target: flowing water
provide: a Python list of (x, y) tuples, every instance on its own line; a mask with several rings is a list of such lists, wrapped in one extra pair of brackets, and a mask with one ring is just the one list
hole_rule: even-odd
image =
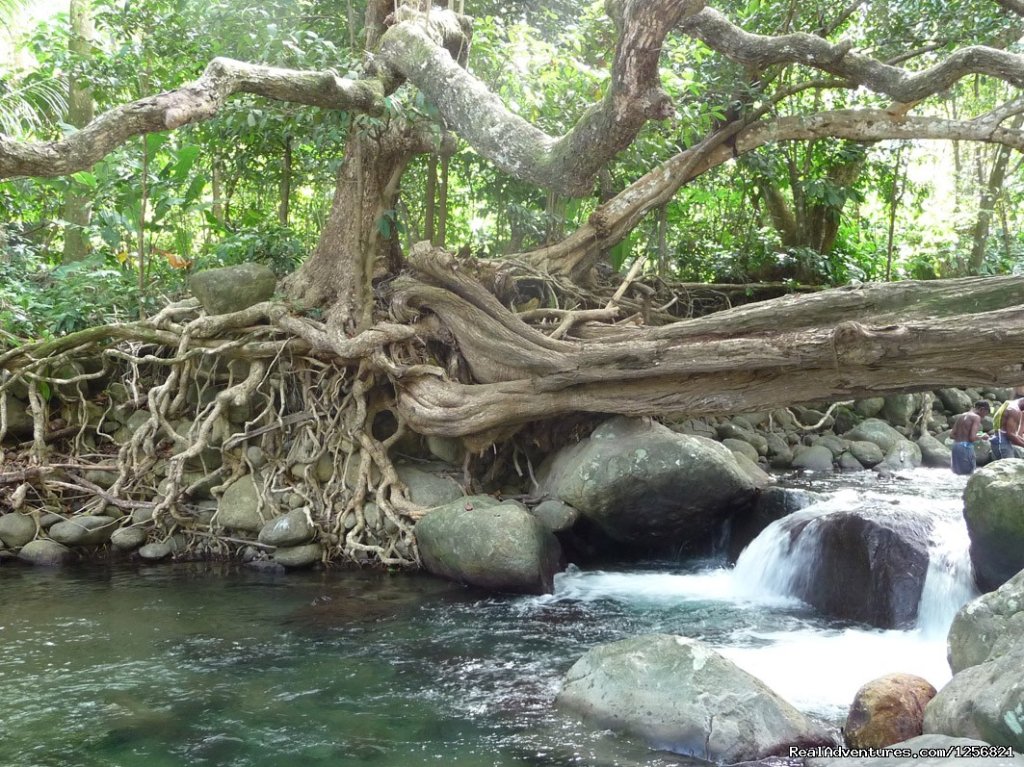
[(591, 646), (643, 633), (668, 632), (704, 639), (805, 711), (838, 723), (859, 685), (891, 670), (918, 673), (939, 686), (950, 677), (945, 661), (945, 632), (957, 607), (972, 596), (961, 512), (962, 480), (945, 471), (919, 470), (883, 483), (870, 473), (816, 480), (807, 485), (829, 497), (801, 515), (887, 504), (934, 519), (933, 554), (917, 629), (886, 632), (830, 622), (785, 593), (785, 578), (801, 568), (800, 552), (782, 553), (776, 527), (768, 528), (731, 569), (717, 562), (635, 564), (604, 571), (569, 570), (557, 578), (555, 594), (544, 597), (492, 597), (425, 577), (354, 573), (269, 575), (204, 567), (125, 567), (49, 572), (3, 566), (0, 586), (0, 765), (27, 767), (155, 767), (193, 765), (244, 767), (458, 765), (462, 767), (528, 765), (688, 765), (681, 757), (650, 752), (641, 743), (584, 727), (552, 710), (551, 702), (567, 669)]

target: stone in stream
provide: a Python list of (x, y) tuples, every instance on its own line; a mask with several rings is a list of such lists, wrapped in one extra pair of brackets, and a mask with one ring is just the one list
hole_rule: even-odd
[(320, 543), (312, 543), (297, 546), (281, 547), (275, 550), (273, 556), (273, 561), (289, 569), (296, 569), (309, 567), (320, 562), (323, 555), (323, 549)]
[(309, 542), (315, 534), (308, 508), (304, 507), (292, 511), (285, 515), (266, 523), (260, 531), (258, 538), (259, 542), (269, 545), (281, 547), (295, 546)]
[(851, 442), (864, 441), (874, 443), (884, 454), (888, 454), (898, 442), (905, 438), (885, 421), (875, 418), (868, 418), (842, 436)]
[(984, 592), (996, 589), (1024, 568), (1024, 476), (1024, 462), (1017, 460), (999, 460), (980, 468), (968, 480), (964, 493), (964, 515), (970, 540), (970, 555), (977, 584)]
[(36, 521), (32, 516), (15, 512), (11, 512), (0, 516), (0, 541), (12, 548), (18, 548), (26, 544), (35, 537), (37, 528)]
[(37, 566), (57, 566), (70, 560), (73, 556), (71, 549), (55, 541), (44, 539), (38, 539), (25, 544), (18, 553), (18, 558), (23, 561)]
[(70, 519), (53, 525), (48, 532), (49, 537), (59, 543), (69, 546), (81, 546), (98, 545), (108, 542), (119, 521), (110, 516), (76, 516)]
[(651, 747), (720, 763), (731, 763), (787, 754), (790, 746), (836, 745), (832, 735), (821, 725), (806, 717), (762, 683), (702, 642), (680, 636), (657, 634), (637, 637), (594, 647), (572, 666), (554, 703), (558, 708), (576, 714), (594, 725), (643, 738)]
[(915, 675), (900, 673), (892, 673), (871, 681), (861, 687), (856, 694), (844, 728), (847, 745), (853, 748), (881, 748), (922, 734), (925, 705), (936, 695), (936, 690), (927, 680)]

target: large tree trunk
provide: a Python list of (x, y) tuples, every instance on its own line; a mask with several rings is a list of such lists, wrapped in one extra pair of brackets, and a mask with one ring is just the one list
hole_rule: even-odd
[[(94, 116), (94, 104), (88, 78), (83, 76), (80, 70), (90, 57), (94, 31), (89, 0), (71, 0), (70, 7), (71, 30), (69, 48), (74, 63), (69, 74), (68, 123), (78, 128), (82, 128), (92, 121)], [(91, 195), (88, 190), (72, 182), (66, 192), (61, 218), (65, 221), (63, 261), (67, 263), (83, 260), (88, 255), (88, 241), (85, 230), (91, 220)]]
[[(981, 188), (976, 222), (972, 230), (972, 247), (969, 263), (969, 273), (975, 275), (980, 273), (984, 260), (996, 204), (1003, 191), (1006, 174), (1011, 154), (1009, 149), (1001, 146), (995, 148), (995, 158), (986, 182)], [(1017, 129), (1022, 125), (1022, 118), (1019, 114), (1013, 119), (1012, 128)]]

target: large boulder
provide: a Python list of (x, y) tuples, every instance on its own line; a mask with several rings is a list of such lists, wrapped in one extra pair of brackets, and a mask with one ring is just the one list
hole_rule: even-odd
[(983, 467), (974, 473), (967, 483), (964, 494), (964, 515), (970, 540), (970, 555), (977, 584), (984, 592), (996, 589), (1024, 568), (1024, 461), (1000, 460)]
[(1024, 641), (1024, 570), (997, 589), (970, 602), (960, 609), (953, 621), (948, 634), (948, 660), (954, 675), (965, 669), (999, 658)]
[(792, 462), (792, 467), (808, 471), (829, 472), (833, 471), (833, 453), (827, 446), (817, 444), (798, 451)]
[(221, 527), (251, 533), (259, 533), (267, 521), (260, 511), (260, 490), (253, 475), (244, 475), (227, 487), (218, 501), (216, 514), (214, 518), (215, 523)]
[(844, 729), (847, 745), (853, 748), (881, 748), (922, 734), (925, 705), (937, 694), (935, 688), (926, 680), (918, 676), (900, 673), (892, 673), (871, 681), (862, 686), (855, 695)]
[(1021, 670), (1024, 666), (1024, 645), (1018, 632), (1014, 645), (1000, 656), (960, 671), (945, 685), (928, 705), (925, 712), (924, 731), (960, 737), (975, 738), (996, 746), (1007, 746), (1018, 752), (1024, 752), (1024, 684), (1021, 679)]
[(881, 412), (882, 418), (889, 423), (900, 426), (909, 426), (920, 405), (920, 395), (912, 394), (897, 394), (887, 396)]
[(867, 623), (880, 628), (907, 628), (914, 625), (929, 561), (928, 542), (931, 524), (919, 515), (889, 508), (867, 509), (817, 515), (804, 511), (782, 522), (789, 534), (792, 548), (801, 548), (803, 565), (790, 582), (791, 593), (831, 617)]
[(0, 516), (0, 542), (11, 548), (19, 548), (35, 538), (37, 527), (35, 519), (31, 516), (16, 512), (12, 512)]
[(864, 441), (873, 443), (880, 448), (883, 453), (888, 454), (898, 442), (904, 439), (902, 435), (886, 422), (875, 418), (867, 418), (843, 436), (851, 442)]
[(882, 450), (876, 443), (866, 440), (850, 441), (850, 452), (858, 461), (862, 465), (869, 468), (881, 463), (885, 458), (885, 454)]
[(943, 735), (925, 734), (886, 747), (883, 751), (892, 755), (882, 756), (853, 756), (847, 752), (841, 752), (831, 756), (809, 758), (804, 761), (804, 767), (1024, 767), (1024, 757), (1015, 755), (991, 756), (992, 748), (985, 742), (974, 739), (949, 737)]
[(601, 727), (644, 738), (652, 747), (720, 763), (732, 763), (788, 753), (790, 747), (833, 743), (827, 730), (806, 717), (761, 682), (700, 641), (678, 636), (658, 634), (632, 638), (592, 648), (569, 671), (554, 704)]
[(46, 539), (37, 539), (25, 544), (18, 553), (18, 558), (23, 561), (38, 566), (58, 566), (70, 560), (73, 556), (72, 551), (65, 546), (55, 541)]
[(589, 438), (559, 452), (542, 470), (541, 481), (548, 493), (577, 509), (611, 539), (629, 545), (661, 549), (705, 540), (721, 521), (753, 501), (759, 486), (738, 464), (732, 453), (722, 445), (700, 437), (680, 434), (650, 420), (615, 417), (599, 426)]
[(955, 415), (963, 413), (971, 409), (974, 403), (966, 392), (961, 389), (951, 388), (945, 388), (935, 392), (947, 413)]
[(561, 548), (553, 533), (539, 520), (518, 504), (498, 502), (488, 496), (470, 496), (434, 509), (420, 519), (415, 528), (415, 534), (423, 566), (429, 572), (448, 579), (495, 591), (538, 594), (553, 592), (553, 576), (560, 566)]
[(917, 443), (922, 455), (922, 462), (924, 466), (938, 468), (948, 468), (951, 464), (951, 449), (931, 435), (927, 433), (918, 438)]
[(189, 281), (190, 290), (199, 301), (208, 314), (215, 315), (239, 311), (272, 298), (276, 285), (276, 276), (266, 265), (251, 263), (238, 265), (205, 270), (192, 275)]
[(917, 444), (906, 439), (900, 438), (887, 453), (883, 463), (884, 466), (894, 470), (912, 468), (920, 466), (922, 462), (922, 452)]

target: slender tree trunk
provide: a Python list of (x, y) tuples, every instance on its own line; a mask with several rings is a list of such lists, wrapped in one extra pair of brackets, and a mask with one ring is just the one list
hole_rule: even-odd
[[(980, 190), (977, 219), (972, 230), (972, 246), (969, 264), (969, 273), (973, 275), (979, 274), (983, 265), (992, 221), (995, 211), (995, 205), (1003, 190), (1011, 152), (1008, 147), (998, 146), (995, 150), (995, 158), (987, 180)], [(1014, 118), (1011, 127), (1015, 130), (1019, 129), (1024, 119), (1020, 114)]]
[(668, 248), (667, 239), (668, 217), (668, 205), (667, 203), (658, 208), (657, 221), (657, 273), (660, 278), (664, 278), (668, 271)]
[[(94, 104), (88, 78), (83, 76), (81, 69), (90, 59), (94, 31), (89, 0), (70, 0), (70, 17), (71, 31), (69, 47), (73, 62), (69, 74), (68, 122), (77, 128), (82, 128), (94, 118)], [(85, 230), (91, 220), (91, 193), (72, 182), (66, 192), (62, 214), (65, 223), (63, 261), (67, 263), (82, 260), (88, 255), (89, 245)]]
[(437, 245), (435, 238), (436, 197), (437, 193), (438, 154), (431, 153), (428, 158), (425, 191), (425, 227), (424, 238), (432, 244)]
[(279, 224), (283, 227), (288, 226), (289, 216), (289, 208), (291, 187), (292, 165), (292, 140), (290, 136), (286, 136), (284, 144), (284, 151), (282, 161), (282, 167), (279, 191), (279, 205), (278, 214)]
[(212, 180), (212, 214), (215, 220), (222, 224), (225, 224), (225, 207), (223, 195), (223, 185), (222, 168), (219, 158), (214, 157), (211, 170)]
[(449, 157), (445, 154), (441, 160), (441, 173), (439, 187), (438, 217), (437, 234), (437, 245), (444, 247), (446, 240), (446, 234), (448, 214), (448, 192), (449, 170)]
[(897, 213), (905, 187), (904, 174), (902, 162), (902, 156), (905, 144), (901, 143), (897, 149), (893, 171), (892, 188), (889, 203), (889, 216), (887, 236), (887, 255), (885, 281), (891, 281), (894, 255), (894, 236)]

